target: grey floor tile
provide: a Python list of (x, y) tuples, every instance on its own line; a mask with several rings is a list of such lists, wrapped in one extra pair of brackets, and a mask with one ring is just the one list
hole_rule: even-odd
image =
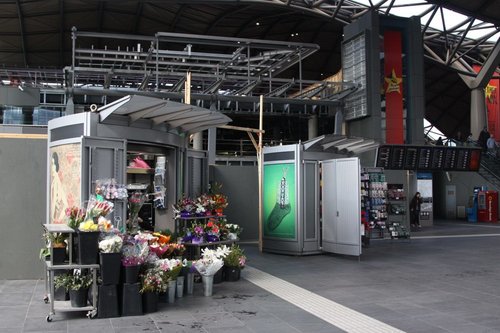
[(234, 327), (240, 327), (244, 326), (244, 323), (231, 314), (226, 312), (222, 313), (209, 313), (201, 314), (196, 316), (196, 321), (203, 322), (203, 327), (207, 329), (210, 328), (224, 328), (231, 329)]
[[(232, 327), (230, 330), (231, 333), (253, 333), (256, 332), (247, 327)], [(206, 329), (208, 333), (228, 333), (228, 329), (226, 328), (208, 328)]]
[(19, 306), (28, 305), (31, 301), (32, 297), (32, 293), (18, 293), (4, 292), (1, 294), (0, 301), (0, 306)]
[(59, 317), (54, 317), (52, 322), (48, 322), (43, 318), (27, 318), (24, 324), (24, 332), (67, 332), (68, 322), (67, 320), (63, 320)]
[(178, 321), (173, 321), (171, 322), (158, 324), (158, 328), (159, 328), (161, 332), (176, 333), (208, 333), (203, 327), (203, 323), (199, 321), (184, 321), (180, 320)]
[(128, 317), (111, 318), (109, 319), (113, 328), (116, 329), (120, 329), (128, 327), (137, 328), (137, 329), (144, 328), (156, 327), (154, 321), (148, 316), (126, 316)]
[(0, 306), (0, 328), (4, 328), (23, 327), (24, 321), (26, 319), (26, 315), (28, 310), (28, 306)]
[(3, 290), (4, 292), (13, 293), (32, 293), (35, 289), (36, 286), (38, 282), (37, 280), (7, 280), (5, 283)]

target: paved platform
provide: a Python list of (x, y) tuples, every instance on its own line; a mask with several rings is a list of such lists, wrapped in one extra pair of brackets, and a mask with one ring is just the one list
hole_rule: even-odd
[(226, 282), (215, 285), (213, 297), (203, 297), (201, 284), (195, 284), (195, 294), (178, 299), (175, 304), (160, 303), (159, 312), (150, 315), (88, 320), (83, 313), (57, 313), (51, 323), (44, 321), (50, 307), (43, 302), (44, 280), (18, 280), (0, 281), (0, 332), (248, 332), (315, 332), (319, 333), (356, 332), (500, 332), (500, 226), (496, 224), (469, 224), (462, 221), (437, 221), (435, 225), (413, 233), (410, 240), (373, 240), (368, 248), (364, 248), (360, 259), (328, 254), (302, 257), (260, 253), (255, 244), (244, 244), (249, 267), (242, 271), (242, 279), (237, 282)]

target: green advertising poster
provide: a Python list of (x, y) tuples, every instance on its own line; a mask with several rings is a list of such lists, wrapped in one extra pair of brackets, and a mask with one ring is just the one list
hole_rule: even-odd
[(264, 165), (263, 207), (263, 233), (265, 237), (273, 237), (287, 239), (294, 239), (296, 236), (296, 225), (295, 168), (294, 163), (285, 163), (281, 164)]

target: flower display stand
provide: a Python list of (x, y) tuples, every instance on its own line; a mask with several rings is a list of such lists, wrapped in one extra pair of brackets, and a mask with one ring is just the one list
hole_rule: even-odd
[[(97, 313), (97, 272), (99, 269), (99, 265), (95, 264), (78, 264), (74, 263), (72, 243), (73, 244), (74, 237), (69, 237), (68, 255), (69, 259), (67, 263), (58, 265), (53, 264), (52, 259), (45, 262), (45, 285), (47, 294), (44, 298), (45, 303), (50, 303), (50, 310), (46, 318), (47, 322), (52, 322), (52, 316), (55, 315), (56, 311), (64, 312), (79, 311), (87, 311), (87, 316), (91, 318), (95, 317)], [(75, 297), (73, 297), (73, 301), (61, 300), (56, 300), (55, 295), (55, 287), (54, 282), (55, 276), (61, 272), (64, 272), (76, 269), (89, 269), (92, 273), (92, 283), (91, 302), (85, 301), (84, 306), (73, 306), (82, 304), (75, 303)], [(64, 224), (44, 224), (43, 226), (46, 231), (50, 233), (65, 233), (73, 235), (75, 231), (71, 228)], [(89, 291), (85, 291), (85, 300)], [(97, 260), (97, 251), (95, 257), (95, 263)], [(96, 247), (97, 245), (97, 237), (96, 239)]]
[(152, 313), (157, 311), (158, 310), (158, 306), (159, 294), (155, 292), (146, 292), (142, 294), (142, 298), (143, 312), (146, 313)]
[(120, 280), (121, 264), (121, 253), (100, 253), (99, 255), (100, 261), (101, 284), (105, 285), (115, 285), (119, 284)]
[(139, 283), (128, 284), (130, 283), (123, 283), (122, 288), (121, 311), (122, 316), (134, 316), (143, 314), (142, 303), (142, 298), (140, 292), (139, 293), (140, 287)]
[(117, 285), (99, 285), (98, 302), (98, 310), (97, 314), (98, 318), (106, 318), (119, 317), (119, 306), (117, 290)]

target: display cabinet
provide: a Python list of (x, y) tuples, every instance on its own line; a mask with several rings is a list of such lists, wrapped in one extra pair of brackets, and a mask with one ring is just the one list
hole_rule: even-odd
[(407, 223), (407, 204), (406, 195), (403, 184), (387, 184), (387, 202), (388, 220), (387, 222), (389, 234), (391, 237), (391, 239), (397, 239), (401, 238), (408, 239), (410, 235), (409, 229)]

